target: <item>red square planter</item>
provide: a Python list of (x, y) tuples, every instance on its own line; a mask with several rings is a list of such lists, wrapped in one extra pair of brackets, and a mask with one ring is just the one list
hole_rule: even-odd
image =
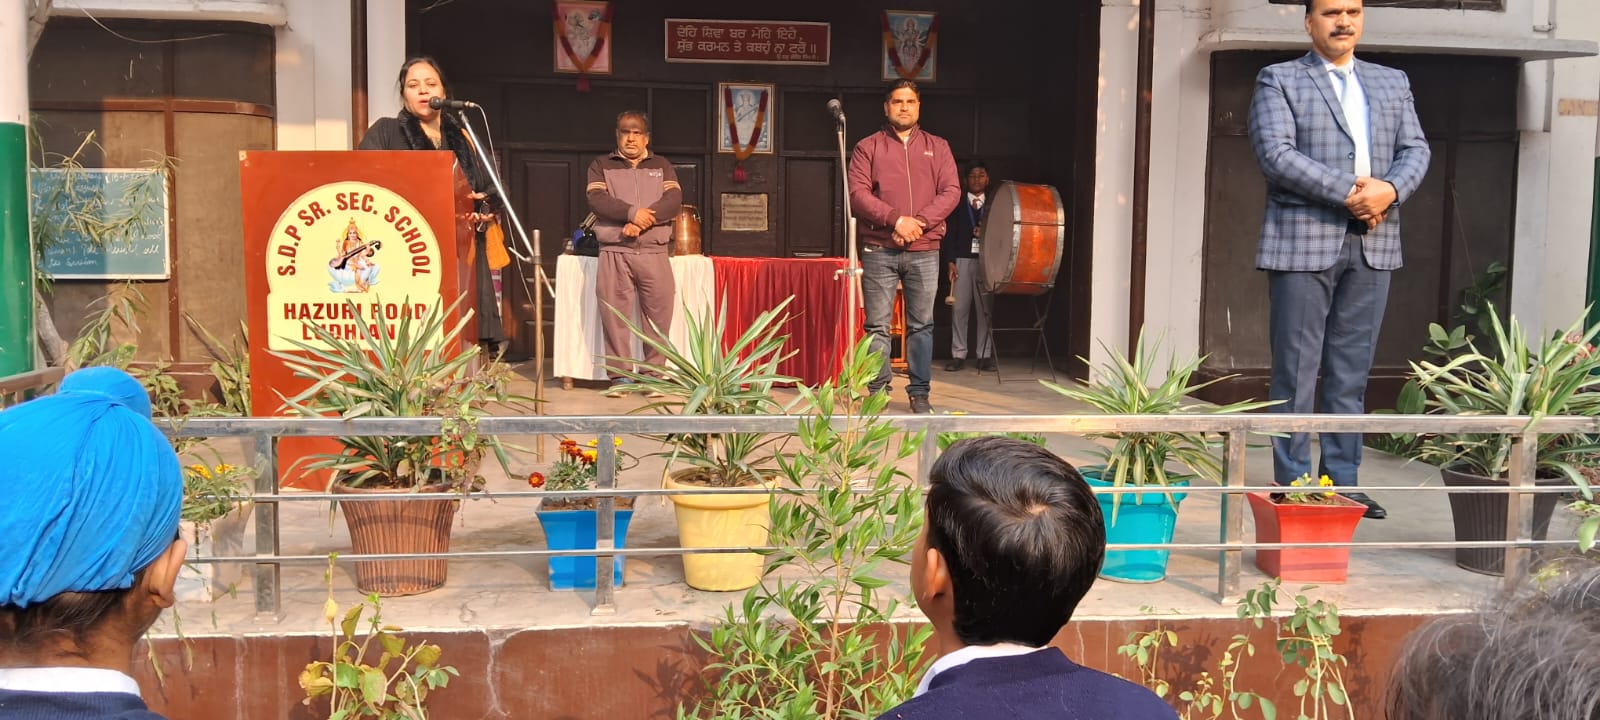
[[(1317, 542), (1349, 542), (1367, 506), (1340, 496), (1336, 497), (1337, 505), (1274, 504), (1267, 493), (1249, 493), (1247, 496), (1254, 516), (1257, 542), (1270, 543)], [(1349, 548), (1288, 548), (1284, 549), (1257, 549), (1255, 557), (1255, 565), (1266, 574), (1288, 581), (1342, 583), (1346, 581)]]

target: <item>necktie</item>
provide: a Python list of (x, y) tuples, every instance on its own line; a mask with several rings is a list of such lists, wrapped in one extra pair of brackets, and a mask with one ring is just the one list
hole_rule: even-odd
[(973, 196), (972, 204), (974, 211), (981, 211), (983, 204), (983, 200), (982, 196)]
[(1353, 66), (1333, 69), (1335, 84), (1347, 126), (1357, 136), (1353, 172), (1359, 176), (1368, 176), (1371, 172), (1370, 144), (1365, 135), (1368, 130), (1365, 99), (1353, 76)]

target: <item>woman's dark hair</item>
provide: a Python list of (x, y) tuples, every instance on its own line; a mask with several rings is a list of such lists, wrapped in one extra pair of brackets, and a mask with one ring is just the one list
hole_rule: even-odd
[(408, 59), (401, 66), (397, 80), (397, 93), (403, 100), (406, 78), (410, 69), (415, 65), (424, 63), (430, 65), (439, 77), (441, 87), (444, 91), (446, 98), (449, 94), (449, 84), (445, 72), (436, 60), (429, 56), (417, 56)]
[(926, 502), (927, 544), (940, 552), (949, 570), (954, 598), (954, 630), (964, 644), (987, 645), (1005, 642), (1045, 646), (1068, 620), (1093, 583), (1104, 559), (1105, 537), (1102, 513), (1089, 487), (1073, 467), (1049, 451), (1032, 443), (1003, 437), (965, 439), (950, 446), (932, 467)]
[(132, 589), (60, 593), (43, 602), (24, 608), (9, 606), (0, 607), (0, 649), (25, 655), (36, 651), (53, 635), (63, 635), (72, 641), (72, 645), (82, 650), (88, 646), (90, 633), (110, 617)]

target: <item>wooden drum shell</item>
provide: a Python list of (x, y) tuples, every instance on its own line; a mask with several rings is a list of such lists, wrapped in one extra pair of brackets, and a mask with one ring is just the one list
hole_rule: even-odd
[(989, 202), (989, 212), (983, 224), (979, 261), (982, 269), (981, 288), (984, 293), (1015, 295), (1042, 295), (1052, 288), (1061, 262), (1065, 241), (1065, 214), (1059, 193), (1052, 186), (1008, 182), (1001, 183)]

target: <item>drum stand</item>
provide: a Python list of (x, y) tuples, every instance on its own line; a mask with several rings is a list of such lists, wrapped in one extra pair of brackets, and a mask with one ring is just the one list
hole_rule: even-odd
[[(1041, 295), (1028, 296), (1035, 318), (1031, 326), (1001, 327), (995, 326), (993, 308), (996, 293), (984, 292), (978, 293), (979, 311), (983, 313), (988, 322), (990, 334), (990, 356), (995, 360), (997, 384), (1007, 382), (1003, 377), (1002, 366), (997, 350), (997, 336), (1001, 333), (1028, 333), (1036, 336), (1036, 342), (1029, 371), (1029, 376), (1012, 382), (1032, 380), (1037, 368), (1037, 362), (1042, 351), (1050, 372), (1052, 383), (1057, 381), (1055, 370), (1046, 335), (1046, 323), (1054, 290), (1053, 287)], [(981, 357), (981, 346), (978, 352)]]

